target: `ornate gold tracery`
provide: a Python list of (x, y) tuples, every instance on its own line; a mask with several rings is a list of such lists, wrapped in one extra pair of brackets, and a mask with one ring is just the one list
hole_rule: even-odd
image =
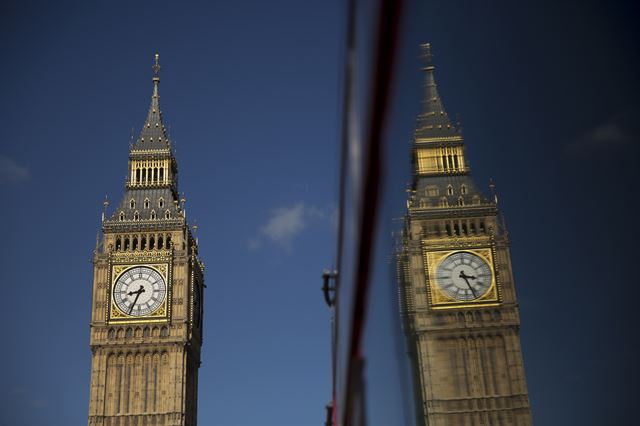
[(419, 148), (416, 150), (417, 162), (417, 170), (419, 174), (459, 173), (466, 172), (467, 170), (464, 157), (464, 151), (462, 146), (438, 146), (440, 147)]
[[(172, 291), (171, 279), (172, 271), (171, 264), (166, 256), (169, 250), (164, 250), (159, 252), (117, 253), (112, 253), (112, 262), (127, 262), (125, 263), (112, 263), (110, 270), (110, 284), (107, 295), (109, 302), (106, 314), (107, 318), (107, 323), (111, 324), (120, 323), (139, 323), (168, 322), (170, 318)], [(155, 311), (148, 315), (143, 317), (138, 317), (124, 313), (118, 308), (114, 300), (113, 295), (115, 284), (122, 273), (134, 267), (146, 267), (155, 270), (162, 278), (166, 282), (167, 292), (162, 303)], [(154, 261), (163, 263), (153, 263)]]
[(172, 177), (170, 173), (171, 160), (167, 158), (168, 159), (155, 159), (133, 160), (130, 161), (130, 169), (129, 186), (135, 187), (172, 184)]
[[(434, 251), (424, 250), (423, 253), (426, 277), (426, 285), (428, 289), (428, 297), (430, 306), (434, 309), (450, 309), (455, 308), (497, 306), (500, 302), (499, 281), (494, 259), (493, 247), (480, 247), (471, 249), (462, 249), (442, 250)], [(436, 276), (438, 265), (446, 258), (455, 253), (468, 252), (480, 257), (489, 265), (492, 273), (491, 283), (489, 289), (481, 296), (478, 299), (470, 301), (462, 301), (454, 299), (443, 291), (436, 283)]]

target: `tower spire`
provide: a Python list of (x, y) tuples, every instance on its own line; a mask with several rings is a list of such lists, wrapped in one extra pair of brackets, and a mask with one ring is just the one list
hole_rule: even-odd
[(425, 43), (420, 45), (422, 52), (421, 57), (423, 61), (424, 65), (422, 69), (425, 74), (425, 89), (422, 112), (418, 117), (418, 121), (416, 131), (416, 138), (427, 138), (440, 137), (459, 136), (460, 130), (452, 124), (446, 112), (438, 92), (435, 80), (435, 67), (433, 61), (433, 56), (430, 43)]
[(132, 146), (132, 151), (141, 150), (165, 150), (171, 147), (169, 138), (163, 122), (159, 104), (159, 91), (160, 73), (161, 67), (159, 63), (159, 54), (155, 53), (155, 61), (152, 66), (153, 74), (152, 80), (153, 86), (151, 101), (147, 117), (137, 140)]

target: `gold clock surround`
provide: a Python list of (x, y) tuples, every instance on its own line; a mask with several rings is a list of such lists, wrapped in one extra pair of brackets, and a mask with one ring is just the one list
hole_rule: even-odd
[[(112, 255), (109, 270), (109, 283), (107, 299), (109, 301), (106, 315), (106, 319), (109, 324), (136, 323), (150, 323), (169, 322), (171, 310), (172, 287), (171, 280), (172, 276), (171, 263), (171, 250), (164, 250), (153, 253), (138, 252), (128, 253), (123, 257), (120, 253)], [(160, 306), (152, 313), (143, 317), (129, 315), (120, 311), (112, 297), (114, 287), (120, 275), (125, 271), (134, 267), (147, 267), (153, 269), (160, 274), (167, 286), (167, 292), (164, 300)]]
[[(423, 250), (424, 261), (429, 304), (432, 309), (453, 309), (473, 307), (496, 306), (500, 304), (499, 280), (494, 260), (493, 247), (482, 247), (484, 248), (462, 249), (455, 249), (432, 251)], [(487, 291), (477, 299), (469, 301), (462, 301), (455, 299), (444, 292), (435, 281), (437, 269), (440, 264), (444, 259), (453, 254), (461, 252), (467, 252), (478, 256), (488, 264), (492, 274), (491, 283)]]

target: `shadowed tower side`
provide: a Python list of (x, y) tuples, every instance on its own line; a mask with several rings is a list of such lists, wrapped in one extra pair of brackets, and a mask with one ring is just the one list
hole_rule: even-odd
[(419, 424), (432, 426), (511, 425), (531, 425), (531, 416), (519, 336), (519, 315), (510, 258), (508, 234), (500, 222), (496, 200), (485, 197), (471, 179), (461, 128), (451, 122), (438, 93), (430, 44), (423, 44), (425, 91), (422, 113), (418, 116), (413, 145), (413, 176), (401, 252), (398, 256), (399, 277), (404, 324), (414, 373), (416, 399)]

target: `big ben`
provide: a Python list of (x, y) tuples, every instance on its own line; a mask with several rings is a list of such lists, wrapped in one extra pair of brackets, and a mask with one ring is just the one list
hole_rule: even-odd
[(496, 197), (482, 194), (471, 178), (462, 132), (448, 117), (437, 89), (430, 44), (423, 44), (425, 87), (423, 109), (418, 117), (413, 144), (413, 177), (401, 248), (398, 259), (402, 311), (414, 378), (418, 424), (431, 426), (480, 425), (531, 425), (532, 421), (519, 335), (520, 320), (510, 257), (508, 235), (499, 214)]
[(184, 203), (178, 192), (178, 167), (169, 135), (163, 123), (159, 100), (160, 67), (156, 56), (152, 77), (153, 87), (150, 107), (138, 138), (131, 143), (124, 195), (110, 216), (102, 217), (102, 240), (94, 252), (93, 262), (94, 266), (90, 338), (92, 357), (89, 415), (89, 424), (106, 426), (165, 425), (195, 426), (197, 421), (197, 393), (202, 333), (204, 266), (198, 256), (198, 244), (186, 219)]

